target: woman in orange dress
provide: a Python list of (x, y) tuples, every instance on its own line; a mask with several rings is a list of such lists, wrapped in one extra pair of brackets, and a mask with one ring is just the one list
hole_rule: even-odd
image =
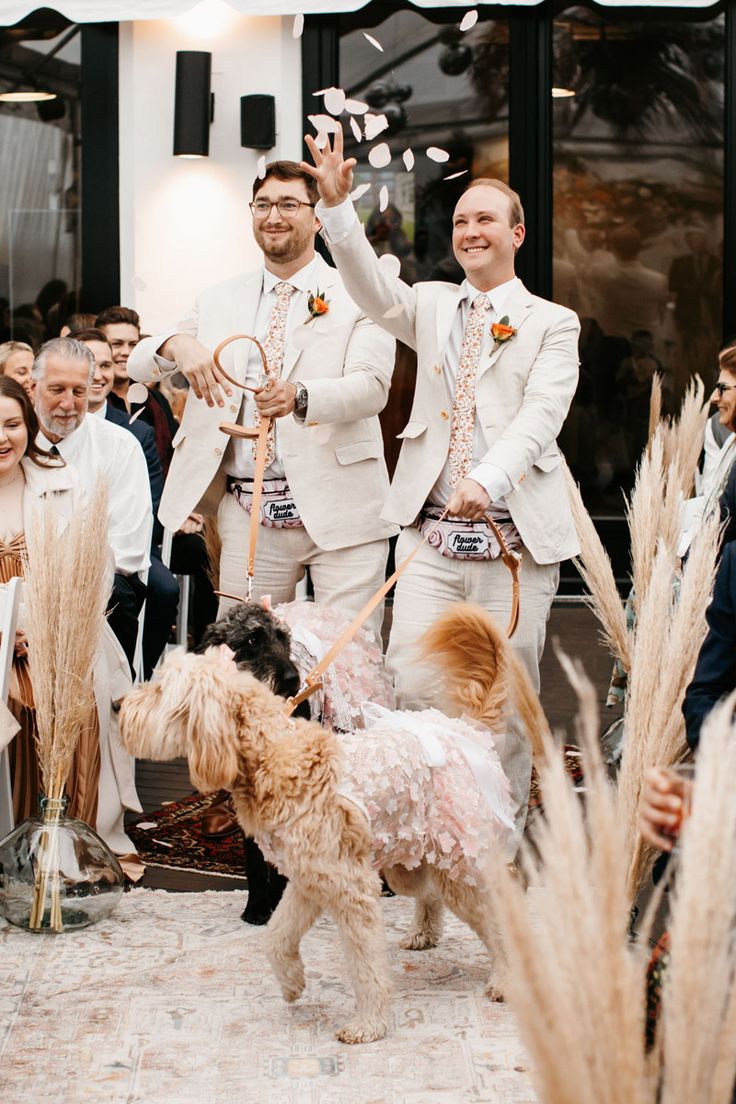
[[(68, 519), (79, 502), (73, 471), (59, 458), (36, 446), (38, 424), (34, 409), (23, 387), (10, 377), (0, 375), (0, 585), (25, 572), (26, 536), (35, 513), (51, 502), (61, 517)], [(16, 823), (36, 813), (42, 787), (35, 744), (35, 709), (28, 662), (27, 642), (21, 627), (17, 633), (8, 705), (21, 727), (9, 748), (13, 790), (13, 807)], [(68, 782), (69, 814), (94, 826), (96, 822), (100, 758), (96, 712), (91, 724), (82, 734)]]

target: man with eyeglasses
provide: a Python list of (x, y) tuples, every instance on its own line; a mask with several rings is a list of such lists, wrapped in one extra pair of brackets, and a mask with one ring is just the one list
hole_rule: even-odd
[[(317, 602), (356, 613), (384, 580), (389, 538), (398, 527), (379, 518), (389, 485), (378, 415), (386, 403), (394, 362), (395, 340), (366, 317), (345, 292), (340, 276), (315, 251), (317, 189), (310, 176), (291, 161), (274, 161), (254, 183), (251, 207), (253, 235), (264, 260), (255, 270), (203, 292), (178, 330), (143, 339), (128, 359), (129, 376), (146, 383), (179, 369), (191, 385), (158, 515), (165, 526), (176, 530), (190, 511), (217, 512), (222, 546), (219, 589), (229, 595), (244, 596), (254, 473), (255, 440), (227, 436), (221, 423), (255, 427), (263, 416), (275, 418), (275, 430), (269, 437), (254, 579), (254, 598), (269, 593), (274, 603), (293, 600), (297, 584), (308, 567)], [(254, 336), (265, 347), (267, 372), (254, 343), (240, 340), (224, 349), (221, 365), (240, 387), (228, 383), (212, 361), (215, 347), (234, 333)], [(380, 641), (381, 608), (368, 626)], [(220, 613), (233, 603), (222, 599)]]

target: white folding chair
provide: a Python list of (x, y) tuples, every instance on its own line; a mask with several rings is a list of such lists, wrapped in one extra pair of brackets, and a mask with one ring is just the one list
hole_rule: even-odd
[[(191, 576), (186, 574), (176, 576), (179, 585), (180, 591), (176, 623), (176, 645), (187, 647), (188, 639), (188, 622)], [(165, 567), (170, 568), (172, 547), (174, 532), (169, 529), (164, 529), (161, 558)]]
[[(14, 654), (15, 637), (21, 594), (21, 578), (12, 578), (6, 586), (0, 587), (0, 679), (0, 699), (5, 704), (8, 699), (11, 671)], [(12, 792), (9, 752), (7, 746), (0, 754), (0, 839), (4, 838), (14, 827)]]

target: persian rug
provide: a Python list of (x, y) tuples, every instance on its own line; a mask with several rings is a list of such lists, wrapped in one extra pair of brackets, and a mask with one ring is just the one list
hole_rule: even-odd
[(201, 818), (211, 805), (213, 795), (196, 794), (180, 801), (168, 803), (155, 812), (142, 815), (125, 828), (133, 841), (143, 862), (149, 866), (170, 867), (214, 875), (244, 877), (244, 848), (242, 834), (238, 832), (224, 838), (208, 839), (201, 835)]
[(300, 1104), (535, 1104), (528, 1067), (508, 1006), (489, 1003), (483, 992), (489, 961), (474, 935), (451, 916), (440, 947), (415, 954), (397, 948), (412, 916), (412, 901), (396, 898), (383, 900), (395, 992), (392, 1035), (377, 1043), (352, 1047), (336, 1042), (332, 1031), (351, 1012), (352, 1000), (333, 922), (323, 917), (302, 943), (308, 986), (298, 1003), (285, 1005), (263, 956), (264, 930), (240, 922), (240, 894), (225, 892), (178, 894), (138, 889), (126, 893), (114, 915), (96, 926), (70, 935), (34, 935), (0, 923), (0, 1095), (3, 1104), (53, 1101), (66, 1104)]

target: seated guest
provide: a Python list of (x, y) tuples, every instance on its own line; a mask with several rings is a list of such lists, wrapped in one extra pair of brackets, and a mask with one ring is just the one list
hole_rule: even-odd
[(145, 459), (139, 443), (124, 429), (98, 417), (86, 417), (91, 381), (95, 371), (94, 357), (87, 346), (69, 337), (52, 339), (41, 347), (33, 364), (34, 402), (41, 429), (37, 442), (42, 448), (62, 456), (65, 461), (76, 469), (84, 492), (90, 493), (100, 477), (106, 481), (108, 489), (108, 537), (115, 564), (114, 582), (109, 607), (109, 622), (132, 667), (137, 636), (138, 615), (145, 596), (145, 584), (140, 576), (149, 568), (152, 524), (152, 505)]
[(34, 356), (33, 349), (29, 344), (19, 341), (9, 341), (0, 344), (0, 375), (16, 380), (25, 390), (28, 395), (31, 389), (31, 372)]
[[(77, 473), (61, 459), (38, 446), (38, 421), (26, 393), (15, 381), (0, 376), (0, 585), (23, 573), (27, 538), (39, 513), (50, 506), (64, 524), (82, 504), (82, 493)], [(116, 739), (116, 718), (110, 705), (130, 687), (127, 662), (108, 624), (104, 626), (94, 677), (97, 707), (96, 726), (82, 732), (67, 785), (70, 815), (89, 822), (119, 854), (135, 850), (123, 830), (124, 809), (140, 810), (134, 786), (133, 762)], [(37, 813), (41, 783), (35, 746), (35, 706), (28, 664), (27, 643), (21, 622), (16, 638), (15, 656), (11, 676), (9, 707), (22, 727), (9, 746), (15, 822)]]

